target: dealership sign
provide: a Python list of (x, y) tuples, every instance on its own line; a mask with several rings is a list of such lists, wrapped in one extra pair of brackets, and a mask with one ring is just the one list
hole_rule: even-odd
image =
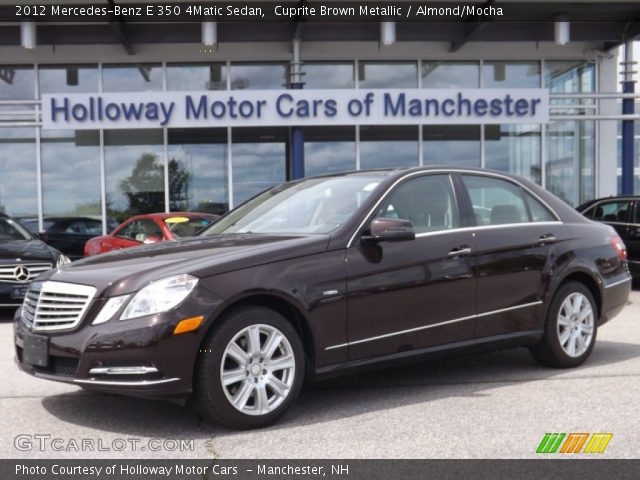
[(283, 90), (107, 93), (97, 94), (43, 94), (43, 129), (116, 129), (176, 127), (287, 126), (356, 125), (478, 124), (548, 123), (548, 89), (388, 89), (374, 90), (342, 89), (338, 90)]

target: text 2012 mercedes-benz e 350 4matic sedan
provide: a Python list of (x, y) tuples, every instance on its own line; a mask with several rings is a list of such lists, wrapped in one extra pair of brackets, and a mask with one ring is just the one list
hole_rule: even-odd
[(38, 377), (69, 382), (100, 391), (176, 400), (191, 398), (205, 417), (234, 428), (260, 427), (274, 422), (292, 405), (305, 380), (358, 367), (399, 361), (429, 354), (524, 346), (543, 364), (553, 367), (574, 367), (585, 361), (594, 347), (598, 328), (618, 313), (627, 302), (631, 286), (625, 246), (611, 226), (590, 221), (546, 191), (525, 180), (491, 171), (431, 167), (399, 170), (363, 171), (304, 179), (269, 189), (227, 214), (198, 237), (104, 254), (55, 269), (34, 281), (15, 320), (16, 358), (21, 369)]

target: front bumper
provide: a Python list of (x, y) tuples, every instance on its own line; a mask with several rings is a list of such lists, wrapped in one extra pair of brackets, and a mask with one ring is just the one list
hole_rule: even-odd
[[(184, 303), (175, 309), (161, 314), (123, 321), (113, 319), (100, 325), (90, 325), (90, 319), (85, 318), (77, 329), (66, 332), (33, 332), (22, 322), (18, 310), (14, 320), (14, 337), (16, 362), (21, 370), (35, 377), (74, 384), (93, 390), (149, 398), (184, 399), (191, 393), (193, 373), (199, 353), (200, 345), (208, 327), (206, 319), (198, 330), (177, 335), (172, 334), (176, 325), (183, 319), (201, 315), (207, 319), (212, 318), (212, 312), (220, 300), (197, 288)], [(48, 363), (46, 367), (32, 365), (24, 362), (24, 339), (26, 335), (41, 335), (48, 338)], [(89, 313), (98, 310), (90, 307)]]

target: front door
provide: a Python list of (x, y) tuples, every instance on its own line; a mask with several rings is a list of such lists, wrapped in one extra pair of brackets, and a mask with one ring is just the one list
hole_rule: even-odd
[(383, 200), (369, 220), (378, 217), (402, 218), (411, 221), (416, 231), (416, 239), (411, 241), (368, 244), (357, 242), (347, 250), (348, 331), (350, 359), (366, 358), (448, 343), (471, 338), (474, 330), (475, 294), (473, 240), (471, 231), (460, 229), (460, 217), (450, 176), (445, 174), (423, 174), (409, 178), (395, 186)]

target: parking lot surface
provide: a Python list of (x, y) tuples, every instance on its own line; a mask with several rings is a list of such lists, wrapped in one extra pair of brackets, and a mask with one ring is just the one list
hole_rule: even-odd
[(7, 458), (333, 458), (519, 458), (536, 457), (535, 450), (546, 432), (613, 432), (613, 437), (601, 458), (639, 458), (640, 452), (640, 293), (637, 287), (623, 313), (599, 330), (595, 351), (584, 366), (570, 370), (545, 369), (534, 362), (525, 349), (461, 357), (366, 373), (308, 385), (290, 413), (278, 425), (258, 431), (233, 432), (201, 420), (191, 409), (171, 404), (86, 392), (77, 387), (33, 378), (19, 371), (13, 360), (11, 312), (0, 311), (0, 443), (0, 457)]

